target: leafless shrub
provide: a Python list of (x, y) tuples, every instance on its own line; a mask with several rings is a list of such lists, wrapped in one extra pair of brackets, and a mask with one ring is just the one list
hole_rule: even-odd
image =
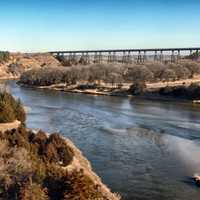
[(166, 81), (172, 81), (176, 79), (177, 77), (175, 72), (174, 71), (174, 70), (166, 68), (166, 69), (163, 70), (160, 76), (161, 78), (161, 80)]
[(124, 76), (124, 79), (130, 82), (136, 82), (140, 81), (144, 82), (147, 81), (151, 81), (153, 78), (153, 73), (145, 66), (136, 65), (136, 66), (129, 67)]
[(181, 79), (186, 79), (191, 77), (192, 75), (191, 71), (186, 67), (180, 64), (171, 64), (166, 68), (171, 69), (175, 72), (176, 76), (176, 78), (180, 80)]
[(0, 158), (0, 182), (3, 182), (5, 178), (6, 177), (10, 177), (10, 184), (11, 184), (17, 180), (21, 180), (25, 177), (32, 172), (31, 159), (27, 150), (23, 148), (10, 147), (7, 141), (0, 141), (0, 151), (1, 149)]
[(147, 63), (146, 66), (153, 74), (154, 78), (153, 76), (155, 82), (158, 81), (160, 81), (162, 77), (161, 76), (161, 75), (163, 71), (166, 67), (166, 65), (163, 65), (165, 64), (154, 62), (156, 63)]
[(181, 65), (189, 69), (191, 73), (192, 78), (194, 75), (199, 75), (200, 73), (200, 63), (198, 62), (196, 62), (188, 60), (183, 62), (181, 62)]

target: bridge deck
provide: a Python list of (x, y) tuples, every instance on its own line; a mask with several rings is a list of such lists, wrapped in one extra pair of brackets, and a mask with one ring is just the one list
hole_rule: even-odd
[(159, 51), (163, 52), (170, 51), (200, 51), (200, 47), (192, 47), (188, 48), (157, 48), (141, 49), (117, 49), (101, 50), (83, 50), (61, 51), (52, 51), (48, 53), (55, 54), (65, 54), (76, 53), (74, 54), (79, 53), (110, 53), (108, 52), (112, 53), (115, 52), (115, 53), (132, 52), (154, 52)]

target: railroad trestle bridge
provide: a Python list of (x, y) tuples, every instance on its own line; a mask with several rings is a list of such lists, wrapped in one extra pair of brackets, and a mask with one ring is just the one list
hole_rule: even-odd
[(195, 59), (199, 59), (200, 53), (200, 47), (196, 47), (192, 48), (163, 48), (141, 49), (125, 49), (103, 50), (89, 50), (67, 51), (56, 51), (48, 52), (58, 58), (63, 58), (69, 61), (76, 61), (81, 60), (85, 62), (86, 63), (90, 63), (92, 62), (97, 63), (101, 63), (105, 62), (110, 63), (118, 62), (125, 63), (137, 63), (139, 64), (147, 62), (145, 61), (167, 62), (178, 62), (180, 59), (185, 58)]

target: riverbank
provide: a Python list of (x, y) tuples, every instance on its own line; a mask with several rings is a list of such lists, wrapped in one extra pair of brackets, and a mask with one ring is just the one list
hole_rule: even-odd
[[(18, 83), (24, 87), (28, 87), (40, 89), (44, 89), (53, 90), (72, 93), (77, 93), (93, 95), (114, 96), (129, 97), (145, 99), (151, 100), (168, 101), (184, 101), (190, 102), (195, 104), (199, 104), (199, 99), (197, 98), (192, 99), (192, 96), (191, 98), (186, 96), (172, 95), (173, 91), (177, 89), (182, 89), (190, 87), (190, 85), (196, 85), (196, 86), (200, 85), (200, 76), (196, 76), (193, 78), (189, 79), (185, 79), (174, 81), (164, 82), (146, 83), (146, 87), (142, 93), (137, 95), (131, 93), (130, 88), (132, 84), (128, 83), (121, 84), (121, 87), (113, 87), (112, 84), (104, 84), (96, 86), (92, 89), (79, 89), (82, 88), (88, 88), (88, 84), (84, 84), (84, 83), (72, 85), (68, 86), (68, 85), (62, 83), (49, 85), (50, 86), (36, 86)], [(165, 90), (172, 91), (162, 95), (164, 89), (165, 92)], [(94, 86), (90, 84), (90, 88)]]
[(65, 141), (67, 146), (68, 146), (73, 150), (74, 156), (72, 161), (71, 164), (63, 168), (67, 171), (67, 172), (72, 174), (73, 172), (78, 171), (82, 171), (83, 175), (88, 177), (92, 180), (93, 184), (98, 186), (98, 191), (104, 196), (98, 200), (120, 200), (121, 198), (119, 194), (115, 194), (111, 192), (109, 188), (104, 184), (102, 182), (100, 178), (93, 170), (89, 161), (85, 158), (80, 150), (73, 144), (71, 140), (64, 138), (63, 138)]
[(56, 199), (60, 200), (77, 198), (91, 200), (95, 199), (104, 200), (120, 200), (121, 198), (118, 194), (112, 193), (108, 187), (102, 182), (100, 178), (93, 170), (89, 161), (85, 158), (80, 150), (68, 139), (57, 133), (50, 134), (41, 130), (37, 131), (27, 128), (25, 124), (26, 117), (24, 108), (19, 100), (18, 102), (9, 92), (3, 91), (5, 92), (0, 92), (0, 110), (1, 108), (0, 117), (0, 158), (1, 162), (0, 185), (1, 185), (0, 198), (7, 200), (8, 199), (25, 199), (23, 198), (33, 199)]
[[(18, 184), (21, 182), (20, 178), (22, 175), (25, 180), (31, 178), (26, 174), (30, 171), (37, 173), (30, 179), (32, 179), (31, 183), (25, 181), (26, 185), (30, 184), (30, 191), (36, 190), (41, 192), (41, 196), (51, 197), (52, 193), (57, 196), (59, 200), (62, 195), (66, 199), (72, 199), (77, 198), (84, 199), (115, 200), (120, 200), (121, 198), (119, 194), (112, 193), (108, 187), (102, 182), (100, 177), (94, 172), (89, 161), (85, 158), (80, 150), (74, 145), (72, 141), (57, 134), (49, 134), (41, 131), (36, 131), (23, 127), (19, 121), (16, 121), (11, 123), (0, 124), (0, 136), (1, 140), (0, 142), (1, 156), (7, 155), (5, 159), (4, 167), (1, 171), (0, 179), (5, 178), (2, 172), (7, 173), (7, 177), (14, 176), (10, 179), (14, 178), (13, 183)], [(15, 165), (12, 166), (13, 172), (7, 171), (6, 165), (9, 165), (9, 160), (11, 160), (19, 167), (24, 162), (22, 174), (18, 173), (14, 175)], [(16, 191), (15, 195), (18, 195), (24, 188), (24, 184), (23, 180), (19, 192), (17, 188), (12, 188)], [(41, 150), (42, 149), (47, 148), (47, 153), (43, 152), (44, 155), (41, 158), (41, 153), (37, 152), (37, 148)], [(55, 190), (51, 188), (51, 184), (54, 184), (59, 181), (59, 187)], [(37, 199), (37, 193), (32, 194), (28, 191), (20, 195), (34, 195), (35, 199)], [(0, 196), (4, 196), (4, 199), (11, 195), (7, 191), (3, 195), (0, 191)], [(48, 182), (47, 189), (39, 189), (45, 187), (45, 181)], [(30, 156), (34, 157), (34, 160), (30, 160)], [(15, 156), (11, 154), (11, 151), (15, 153), (16, 152)], [(46, 176), (45, 180), (43, 176)], [(7, 187), (11, 187), (8, 184)], [(48, 190), (48, 193), (44, 192)], [(34, 188), (37, 184), (38, 186)]]
[[(30, 196), (33, 199), (39, 199), (39, 196), (45, 197), (40, 199), (59, 199), (57, 200), (66, 199), (73, 200), (74, 198), (83, 199), (116, 200), (120, 200), (120, 196), (111, 192), (107, 186), (103, 184), (100, 178), (93, 170), (88, 160), (83, 155), (81, 151), (68, 139), (57, 133), (49, 134), (40, 130), (36, 131), (26, 128), (25, 121), (25, 112), (20, 102), (15, 100), (13, 96), (6, 92), (0, 94), (1, 108), (0, 117), (1, 121), (0, 126), (0, 154), (1, 166), (0, 181), (1, 185), (0, 198), (5, 199), (23, 199)], [(55, 188), (55, 184), (59, 184), (59, 187)], [(5, 180), (9, 179), (9, 183)]]

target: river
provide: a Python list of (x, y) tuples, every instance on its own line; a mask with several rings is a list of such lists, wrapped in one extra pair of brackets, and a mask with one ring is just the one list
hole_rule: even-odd
[(94, 169), (104, 182), (110, 187), (112, 191), (120, 193), (124, 200), (199, 200), (200, 196), (200, 188), (196, 187), (190, 177), (196, 173), (200, 173), (200, 106), (196, 106), (189, 104), (182, 104), (175, 102), (170, 102), (149, 101), (118, 97), (100, 96), (93, 96), (81, 94), (73, 94), (47, 90), (40, 90), (20, 87), (13, 81), (8, 81), (7, 84), (15, 97), (20, 98), (23, 103), (27, 108), (28, 112), (27, 121), (27, 126), (36, 129), (42, 129), (51, 133), (58, 132), (71, 139), (81, 150), (90, 161)]

